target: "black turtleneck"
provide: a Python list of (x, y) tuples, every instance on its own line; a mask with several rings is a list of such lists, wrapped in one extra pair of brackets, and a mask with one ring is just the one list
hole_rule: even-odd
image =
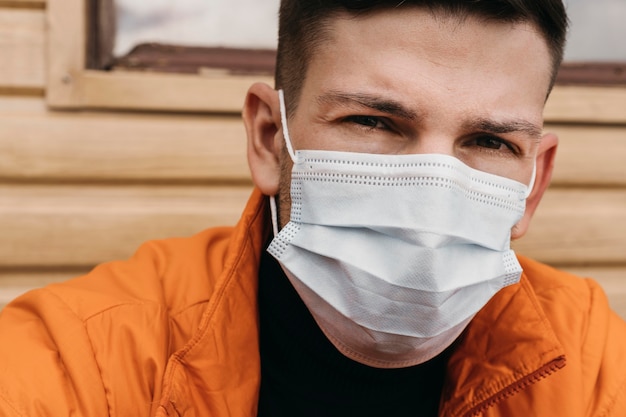
[(351, 416), (368, 417), (437, 416), (448, 355), (448, 351), (427, 362), (413, 367), (393, 369), (379, 369), (360, 364), (342, 355), (328, 340), (322, 332), (275, 259), (264, 251), (261, 262), (259, 276), (261, 383), (258, 417), (318, 417)]

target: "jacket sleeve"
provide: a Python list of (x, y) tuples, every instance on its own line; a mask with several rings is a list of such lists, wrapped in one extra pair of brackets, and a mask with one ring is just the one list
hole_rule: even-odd
[(67, 416), (72, 415), (85, 416), (108, 415), (106, 396), (99, 370), (84, 323), (57, 297), (46, 288), (29, 293), (4, 308), (0, 315), (0, 416)]
[(0, 313), (0, 416), (65, 416), (98, 417), (113, 415), (149, 416), (155, 413), (161, 389), (162, 378), (169, 354), (170, 335), (168, 310), (159, 299), (160, 285), (154, 271), (151, 250), (143, 250), (130, 261), (102, 265), (87, 275), (70, 281), (30, 292), (7, 305)]

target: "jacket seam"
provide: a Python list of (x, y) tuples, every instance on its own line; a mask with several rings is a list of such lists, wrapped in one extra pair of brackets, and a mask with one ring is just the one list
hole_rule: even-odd
[(159, 302), (141, 300), (143, 301), (132, 301), (118, 302), (112, 305), (110, 305), (89, 315), (82, 317), (75, 312), (68, 303), (65, 302), (63, 298), (58, 295), (52, 288), (48, 287), (44, 287), (41, 289), (48, 292), (60, 301), (71, 313), (76, 319), (84, 324), (101, 315), (107, 312), (121, 307), (128, 306), (160, 306)]
[[(173, 385), (172, 381), (176, 371), (179, 367), (184, 366), (182, 362), (189, 352), (193, 350), (204, 337), (208, 330), (209, 324), (222, 301), (225, 294), (232, 283), (235, 272), (243, 257), (249, 250), (249, 244), (245, 244), (241, 248), (229, 269), (228, 275), (224, 277), (223, 285), (220, 285), (217, 292), (211, 294), (210, 299), (203, 301), (208, 304), (211, 309), (204, 312), (199, 327), (203, 331), (198, 331), (188, 343), (180, 350), (170, 356), (163, 378), (163, 391), (159, 403), (162, 408), (168, 403), (173, 406), (172, 398), (173, 390)], [(248, 224), (253, 224), (256, 218), (262, 214), (263, 210), (257, 209)], [(251, 240), (250, 228), (246, 226), (244, 236), (248, 242)], [(210, 304), (214, 299), (214, 304)], [(236, 227), (235, 230), (241, 230)]]
[(185, 306), (185, 307), (179, 310), (175, 313), (173, 313), (169, 314), (170, 321), (184, 314), (189, 310), (193, 308), (209, 302), (209, 299), (203, 299), (205, 300), (198, 301)]
[[(152, 257), (152, 264), (154, 267), (154, 271), (157, 277), (159, 277), (162, 292), (164, 291), (162, 279), (167, 273), (167, 267), (161, 266), (157, 259), (160, 258), (167, 258), (167, 255), (159, 243), (168, 241), (170, 239), (163, 239), (159, 240), (154, 240), (143, 243), (141, 246), (154, 252), (155, 256)], [(174, 310), (169, 308), (171, 307), (165, 300), (162, 304), (158, 302), (153, 302), (156, 304), (163, 305), (168, 312), (169, 319), (173, 319), (185, 313), (189, 310), (199, 305), (205, 304), (210, 301), (210, 297), (184, 305)], [(184, 238), (173, 238), (176, 239), (193, 239), (198, 235), (203, 233), (211, 229), (206, 229), (203, 231), (190, 237)]]
[[(519, 291), (524, 291), (531, 304), (538, 314), (542, 319), (540, 322), (544, 333), (548, 333), (554, 335), (557, 345), (545, 351), (538, 354), (538, 358), (543, 366), (556, 357), (553, 355), (563, 354), (562, 347), (551, 326), (549, 320), (543, 311), (539, 302), (535, 297), (538, 295), (534, 290), (530, 281), (523, 273)], [(523, 363), (517, 368), (512, 370), (513, 372), (508, 378), (494, 383), (485, 389), (483, 395), (477, 396), (472, 404), (466, 404), (461, 409), (460, 415), (465, 415), (476, 406), (501, 392), (521, 379), (536, 371), (525, 363)]]
[[(593, 302), (592, 303), (593, 292), (587, 279), (583, 279), (584, 287), (586, 290), (586, 297), (588, 302), (585, 308), (578, 308), (578, 305), (572, 304), (576, 307), (575, 311), (576, 311), (586, 318), (586, 323), (583, 323), (580, 330), (581, 340), (586, 340), (589, 332), (589, 324), (588, 320)], [(551, 287), (539, 292), (535, 292), (536, 296), (548, 297), (548, 294), (552, 294), (556, 292), (562, 292), (564, 291), (572, 293), (572, 287), (562, 284), (560, 285)], [(555, 333), (555, 336), (560, 343), (557, 335)]]
[[(488, 387), (482, 395), (476, 396), (474, 400), (471, 404), (467, 403), (461, 408), (461, 412), (457, 415), (465, 416), (468, 412), (476, 407), (480, 404), (490, 399), (514, 385), (519, 381), (533, 374), (538, 369), (534, 369), (523, 364), (523, 366), (514, 370), (511, 376)], [(550, 357), (554, 354), (559, 352), (558, 348), (554, 348), (541, 354), (542, 361), (544, 365), (549, 362), (544, 358)], [(505, 401), (506, 397), (489, 407), (489, 409), (501, 401)], [(507, 398), (515, 395), (519, 392), (515, 392), (511, 395), (507, 396)]]
[(83, 328), (86, 337), (89, 342), (89, 346), (91, 350), (91, 354), (94, 362), (98, 370), (101, 387), (105, 397), (109, 416), (113, 415), (109, 396), (104, 384), (104, 380), (101, 367), (95, 354), (93, 342), (86, 327), (86, 321), (114, 308), (124, 304), (119, 304), (103, 310), (84, 319), (77, 315), (75, 311), (59, 296), (49, 288), (45, 287), (44, 290), (48, 291), (53, 296), (70, 312), (70, 314), (80, 322)]
[[(180, 351), (174, 354), (177, 359), (182, 360), (200, 341), (206, 333), (206, 328), (213, 317), (218, 306), (221, 302), (226, 291), (231, 284), (234, 271), (231, 270), (224, 280), (224, 283), (215, 295), (215, 301), (210, 310), (205, 312), (206, 315), (202, 324), (203, 331), (195, 335), (191, 341)], [(237, 258), (237, 264), (242, 255), (240, 254)], [(245, 248), (242, 252), (246, 251)]]
[[(174, 354), (177, 359), (182, 360), (202, 339), (205, 335), (208, 327), (208, 324), (212, 319), (219, 306), (222, 302), (224, 295), (231, 286), (235, 272), (242, 259), (250, 250), (249, 244), (245, 244), (239, 252), (229, 269), (228, 275), (224, 279), (223, 285), (220, 286), (218, 290), (214, 295), (215, 302), (213, 304), (206, 312), (202, 326), (203, 331), (198, 333), (182, 350)], [(253, 224), (255, 219), (261, 214), (262, 210), (257, 209), (255, 214), (247, 224)], [(246, 229), (245, 236), (247, 241), (251, 239), (250, 231)], [(211, 304), (211, 300), (209, 300), (209, 304)]]

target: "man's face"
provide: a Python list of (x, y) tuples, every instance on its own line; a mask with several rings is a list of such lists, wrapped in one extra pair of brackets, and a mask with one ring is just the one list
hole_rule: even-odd
[[(383, 11), (359, 17), (338, 16), (331, 21), (331, 39), (317, 47), (310, 62), (296, 112), (289, 117), (289, 129), (294, 149), (314, 149), (386, 154), (434, 153), (450, 155), (477, 169), (526, 183), (530, 180), (542, 129), (542, 112), (550, 80), (551, 61), (546, 42), (530, 24), (494, 23), (473, 18), (437, 17), (420, 8), (403, 8)], [(289, 191), (291, 160), (283, 156), (280, 183), (280, 216), (282, 226), (289, 220)]]

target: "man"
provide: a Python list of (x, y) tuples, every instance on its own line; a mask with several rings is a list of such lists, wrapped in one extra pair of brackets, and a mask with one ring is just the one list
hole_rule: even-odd
[(511, 254), (508, 240), (522, 236), (550, 180), (557, 142), (555, 135), (542, 133), (542, 111), (562, 55), (566, 22), (563, 6), (558, 0), (496, 1), (282, 1), (276, 90), (259, 83), (249, 89), (244, 111), (251, 171), (256, 188), (237, 227), (208, 230), (194, 237), (145, 244), (131, 260), (101, 265), (87, 276), (28, 294), (7, 307), (0, 318), (0, 410), (2, 415), (269, 416), (528, 416), (626, 416), (626, 324), (611, 311), (598, 285)]

